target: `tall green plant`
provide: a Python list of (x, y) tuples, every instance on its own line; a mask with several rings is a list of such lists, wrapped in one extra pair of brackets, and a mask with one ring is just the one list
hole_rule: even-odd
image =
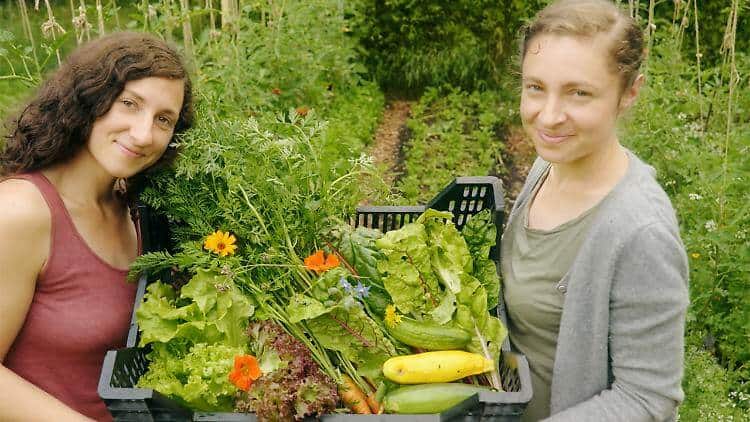
[[(730, 90), (722, 76), (721, 66), (704, 69), (705, 82), (702, 87), (703, 97), (699, 97), (694, 79), (697, 72), (693, 64), (683, 58), (669, 36), (657, 42), (649, 64), (649, 83), (642, 93), (624, 139), (631, 148), (656, 167), (661, 182), (672, 199), (680, 221), (682, 235), (691, 263), (691, 306), (688, 313), (688, 331), (705, 331), (707, 343), (713, 345), (720, 360), (727, 368), (734, 390), (748, 395), (750, 353), (747, 348), (747, 334), (750, 330), (750, 310), (747, 306), (750, 296), (746, 287), (746, 280), (750, 279), (750, 210), (747, 201), (747, 182), (750, 178), (750, 161), (746, 150), (750, 140), (750, 126), (729, 107)], [(701, 117), (702, 103), (708, 103), (716, 117), (704, 124)], [(749, 61), (743, 59), (737, 66), (743, 74), (750, 71)], [(748, 97), (748, 89), (738, 87), (737, 98)], [(746, 109), (749, 103), (745, 100), (736, 107)], [(727, 126), (727, 119), (735, 123)], [(685, 379), (689, 386), (693, 380)]]

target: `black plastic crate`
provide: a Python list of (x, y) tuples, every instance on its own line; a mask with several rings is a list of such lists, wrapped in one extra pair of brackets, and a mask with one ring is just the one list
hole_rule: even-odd
[[(126, 348), (107, 352), (102, 369), (98, 390), (116, 421), (212, 421), (235, 422), (256, 420), (254, 414), (195, 412), (185, 409), (172, 400), (152, 390), (134, 387), (141, 375), (145, 373), (149, 363), (146, 358), (147, 349), (137, 347), (138, 331), (134, 312)], [(396, 229), (415, 220), (427, 208), (451, 211), (456, 227), (460, 230), (472, 216), (485, 209), (490, 209), (497, 229), (497, 246), (491, 250), (491, 257), (499, 267), (500, 260), (499, 247), (503, 221), (503, 191), (500, 181), (495, 177), (458, 177), (425, 206), (367, 206), (359, 207), (353, 222), (355, 226), (364, 226), (385, 231)], [(324, 415), (318, 419), (327, 422), (342, 422), (354, 419), (365, 422), (376, 421), (396, 422), (405, 421), (425, 422), (432, 421), (491, 421), (504, 422), (519, 421), (524, 410), (532, 395), (529, 369), (526, 357), (511, 350), (507, 339), (504, 344), (500, 365), (500, 374), (504, 392), (483, 392), (473, 396), (441, 414), (421, 415), (363, 415), (341, 414)], [(145, 250), (158, 250), (166, 247), (167, 231), (166, 221), (141, 208), (141, 225)], [(149, 280), (143, 276), (139, 281), (134, 311), (140, 304)]]

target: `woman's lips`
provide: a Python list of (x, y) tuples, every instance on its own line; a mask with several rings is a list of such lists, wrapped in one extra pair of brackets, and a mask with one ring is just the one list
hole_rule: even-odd
[(573, 135), (559, 135), (549, 134), (542, 131), (537, 131), (539, 137), (545, 142), (555, 144), (561, 143), (571, 137)]
[(119, 142), (115, 142), (121, 151), (126, 155), (132, 157), (139, 157), (143, 155), (143, 154), (138, 153), (126, 147), (120, 143)]

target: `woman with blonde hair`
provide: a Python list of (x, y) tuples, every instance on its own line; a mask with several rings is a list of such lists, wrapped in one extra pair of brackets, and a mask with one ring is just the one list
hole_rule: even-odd
[(534, 395), (523, 418), (528, 421), (674, 421), (678, 405), (682, 400), (684, 322), (688, 303), (688, 264), (675, 213), (666, 194), (656, 181), (654, 171), (620, 143), (616, 129), (617, 121), (635, 102), (645, 78), (638, 72), (644, 55), (642, 32), (632, 19), (609, 0), (558, 0), (541, 11), (522, 33), (522, 84), (520, 112), (524, 128), (539, 154), (508, 219), (502, 243), (503, 289), (511, 343), (529, 359)]

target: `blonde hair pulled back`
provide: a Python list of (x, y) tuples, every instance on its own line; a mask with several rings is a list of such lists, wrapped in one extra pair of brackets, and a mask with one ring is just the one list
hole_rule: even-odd
[(544, 8), (536, 15), (534, 20), (523, 28), (521, 39), (521, 64), (525, 57), (531, 41), (538, 35), (549, 34), (587, 38), (592, 38), (601, 34), (609, 37), (609, 49), (613, 73), (620, 74), (623, 90), (631, 86), (637, 77), (645, 54), (642, 31), (631, 17), (609, 0), (558, 0)]

